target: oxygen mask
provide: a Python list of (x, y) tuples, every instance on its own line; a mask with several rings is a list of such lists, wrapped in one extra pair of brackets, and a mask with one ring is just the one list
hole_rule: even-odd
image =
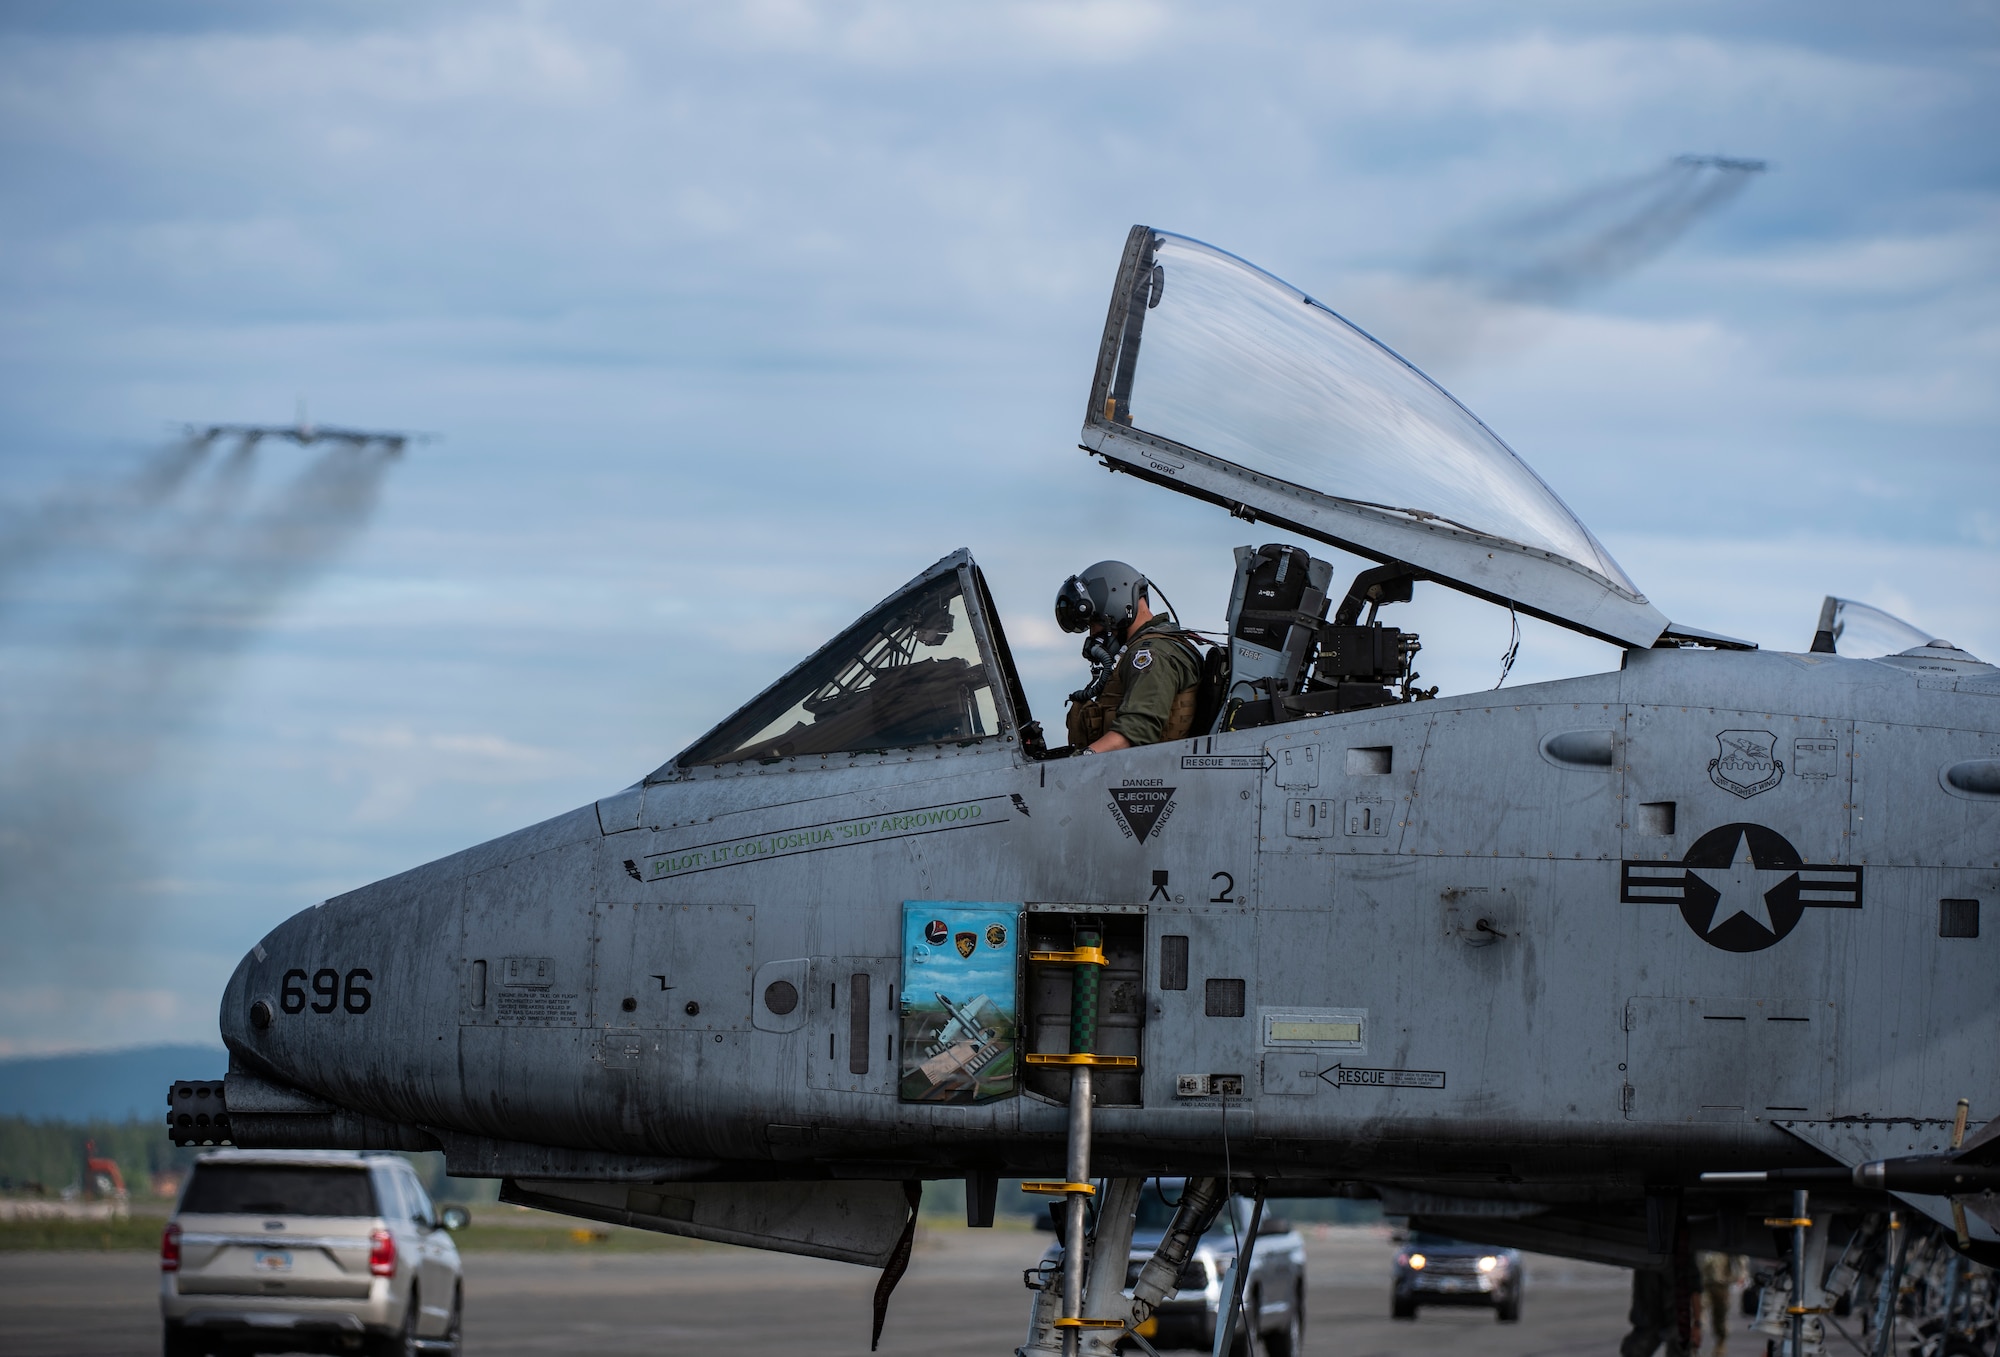
[(1086, 634), (1081, 650), (1082, 656), (1096, 669), (1106, 669), (1114, 663), (1117, 653), (1117, 648), (1108, 634), (1100, 631), (1092, 631)]

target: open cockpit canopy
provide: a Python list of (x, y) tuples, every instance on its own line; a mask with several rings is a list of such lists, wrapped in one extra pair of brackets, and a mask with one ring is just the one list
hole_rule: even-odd
[(1650, 646), (1668, 627), (1609, 554), (1545, 483), (1477, 418), (1417, 369), (1316, 300), (1234, 256), (1196, 240), (1134, 226), (1114, 291), (1083, 434), (1084, 445), (1109, 465), (1380, 561), (1407, 563), (1428, 578), (1624, 645)]
[(1993, 673), (1995, 669), (1949, 641), (1884, 610), (1858, 601), (1828, 595), (1823, 601), (1819, 621), (1810, 649), (1814, 652), (1880, 660), (1900, 668), (1939, 670), (1961, 673)]
[(1925, 630), (1880, 608), (1853, 600), (1827, 596), (1823, 601), (1820, 622), (1811, 648), (1816, 651), (1869, 658), (1895, 655), (1909, 650), (1943, 644)]
[(684, 768), (905, 749), (925, 745), (972, 743), (1014, 731), (1025, 703), (978, 568), (963, 549), (943, 559), (857, 621), (650, 778), (653, 782)]

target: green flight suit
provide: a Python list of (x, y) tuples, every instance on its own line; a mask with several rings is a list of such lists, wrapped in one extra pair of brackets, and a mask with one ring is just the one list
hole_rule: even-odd
[(1102, 692), (1094, 702), (1073, 704), (1068, 718), (1069, 743), (1080, 748), (1094, 742), (1108, 730), (1119, 734), (1135, 746), (1182, 738), (1190, 734), (1200, 677), (1200, 661), (1191, 644), (1179, 638), (1179, 626), (1169, 617), (1155, 617), (1132, 634)]

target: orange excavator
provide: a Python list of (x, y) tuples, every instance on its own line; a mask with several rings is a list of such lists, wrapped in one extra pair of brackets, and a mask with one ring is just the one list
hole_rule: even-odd
[(114, 1160), (99, 1156), (94, 1140), (87, 1140), (85, 1146), (86, 1157), (85, 1190), (87, 1195), (98, 1199), (125, 1200), (128, 1195), (120, 1168)]

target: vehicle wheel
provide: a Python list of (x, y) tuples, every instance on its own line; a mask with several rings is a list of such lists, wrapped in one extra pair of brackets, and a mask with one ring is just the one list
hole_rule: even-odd
[(419, 1293), (413, 1285), (400, 1332), (383, 1338), (377, 1350), (381, 1357), (417, 1357), (417, 1327), (421, 1312)]
[(1521, 1300), (1518, 1292), (1510, 1294), (1496, 1306), (1496, 1318), (1499, 1323), (1515, 1323), (1520, 1320)]
[(1418, 1305), (1413, 1301), (1407, 1301), (1400, 1299), (1392, 1299), (1392, 1318), (1396, 1320), (1414, 1321), (1417, 1317)]
[(1266, 1347), (1270, 1357), (1303, 1357), (1305, 1322), (1303, 1289), (1295, 1291), (1288, 1313), (1284, 1330), (1267, 1338)]
[(170, 1323), (164, 1326), (162, 1350), (164, 1357), (207, 1357), (207, 1346), (198, 1336), (187, 1331), (182, 1325)]
[(459, 1357), (462, 1346), (462, 1286), (455, 1286), (452, 1306), (447, 1329), (443, 1340), (448, 1346), (445, 1350), (453, 1357)]

